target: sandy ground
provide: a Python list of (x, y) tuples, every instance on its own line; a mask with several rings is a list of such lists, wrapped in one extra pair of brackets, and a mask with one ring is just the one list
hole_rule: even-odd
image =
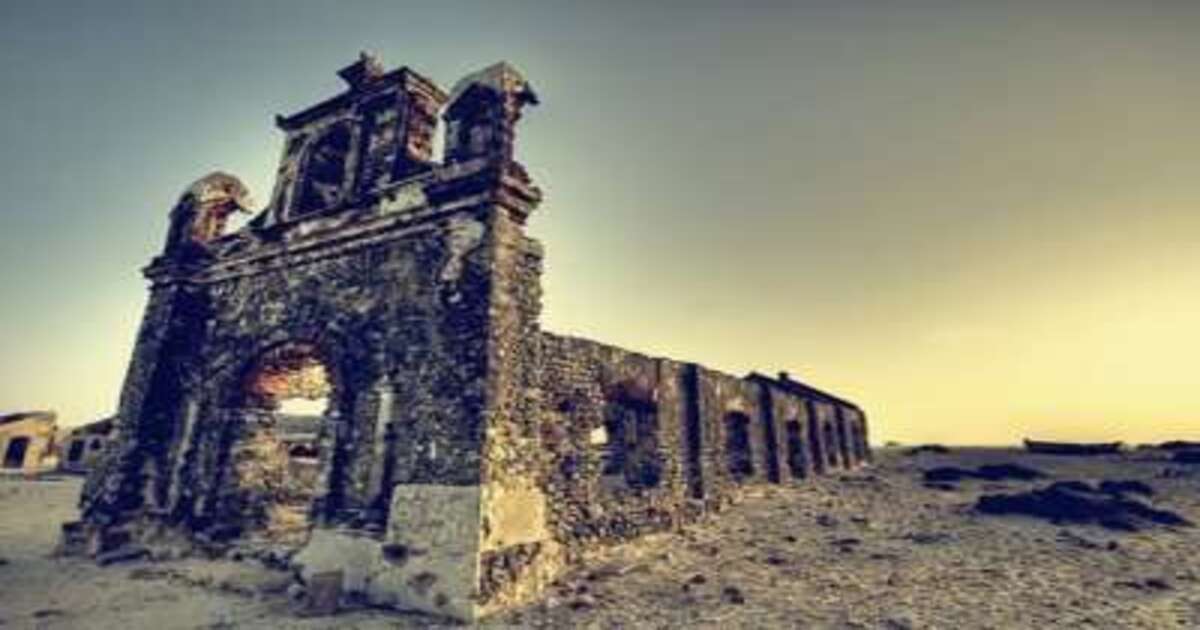
[[(955, 492), (924, 488), (919, 471), (933, 466), (1015, 462), (1039, 468), (1057, 480), (1141, 479), (1158, 491), (1149, 502), (1200, 523), (1200, 465), (1183, 477), (1161, 477), (1170, 466), (1151, 454), (1081, 458), (1037, 456), (1010, 451), (972, 449), (911, 457), (885, 450), (873, 469), (821, 479), (804, 486), (760, 488), (748, 493), (735, 507), (676, 534), (659, 535), (608, 551), (587, 568), (564, 577), (541, 602), (489, 621), (487, 626), (531, 627), (774, 628), (1200, 628), (1200, 527), (1116, 533), (1092, 526), (1061, 526), (1028, 518), (980, 516), (970, 509), (979, 493), (1015, 491), (1047, 483), (963, 481)], [(69, 478), (57, 481), (0, 481), (0, 628), (366, 628), (426, 627), (440, 623), (427, 617), (374, 611), (355, 611), (318, 619), (298, 616), (285, 593), (290, 577), (249, 563), (185, 561), (125, 564), (101, 568), (83, 560), (51, 558), (59, 522), (73, 518), (79, 480)]]

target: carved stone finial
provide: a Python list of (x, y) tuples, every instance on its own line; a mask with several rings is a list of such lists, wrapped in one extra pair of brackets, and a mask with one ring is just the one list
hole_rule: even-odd
[(448, 101), (451, 106), (473, 86), (481, 86), (486, 87), (500, 94), (509, 95), (517, 100), (520, 105), (531, 104), (535, 105), (539, 102), (536, 94), (520, 71), (506, 61), (501, 61), (473, 74), (466, 76), (457, 83), (452, 90)]
[(386, 71), (382, 63), (376, 55), (363, 50), (356, 62), (338, 71), (338, 75), (354, 90), (384, 75)]
[(444, 118), (447, 122), (446, 159), (451, 162), (483, 157), (506, 163), (513, 162), (513, 147), (515, 139), (515, 127), (524, 106), (538, 103), (537, 96), (520, 72), (506, 62), (500, 62), (460, 80), (452, 91)]
[(220, 171), (209, 174), (195, 181), (183, 193), (171, 212), (171, 223), (166, 246), (168, 252), (186, 245), (202, 245), (219, 237), (223, 234), (229, 216), (238, 212), (250, 212), (252, 202), (248, 188), (235, 176)]

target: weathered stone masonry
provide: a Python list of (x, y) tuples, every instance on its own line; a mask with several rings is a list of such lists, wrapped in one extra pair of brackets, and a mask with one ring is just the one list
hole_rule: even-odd
[[(449, 94), (406, 67), (388, 72), (367, 55), (338, 74), (348, 83), (345, 92), (277, 122), (286, 137), (276, 185), (267, 207), (242, 228), (226, 234), (228, 217), (249, 207), (248, 192), (235, 177), (219, 173), (201, 179), (186, 191), (172, 212), (166, 247), (144, 272), (151, 282), (150, 297), (120, 401), (116, 436), (81, 496), (83, 521), (64, 526), (64, 549), (98, 555), (138, 546), (153, 550), (190, 546), (212, 551), (283, 544), (273, 531), (285, 495), (310, 501), (304, 537), (284, 554), (305, 576), (337, 574), (346, 593), (376, 605), (422, 610), (471, 619), (529, 600), (560, 571), (599, 547), (676, 527), (732, 501), (741, 485), (791, 482), (834, 469), (856, 467), (870, 458), (865, 415), (857, 406), (786, 377), (738, 376), (540, 330), (542, 247), (524, 233), (525, 222), (542, 195), (513, 157), (515, 127), (525, 107), (538, 101), (525, 79), (504, 63), (461, 80)], [(317, 472), (300, 488), (287, 486), (288, 470), (270, 458), (280, 399), (328, 396), (315, 447)], [(444, 121), (444, 155), (435, 160), (433, 138), (439, 113)]]

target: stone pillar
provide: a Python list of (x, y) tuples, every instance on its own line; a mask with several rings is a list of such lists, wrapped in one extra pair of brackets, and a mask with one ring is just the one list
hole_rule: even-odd
[(337, 452), (344, 441), (345, 428), (336, 405), (331, 405), (321, 421), (317, 439), (317, 447), (320, 459), (320, 471), (318, 475), (311, 515), (315, 523), (324, 524), (329, 522), (336, 507), (336, 497), (339, 491), (334, 485), (338, 483), (341, 476), (337, 468), (342, 463)]
[(196, 456), (193, 440), (194, 430), (199, 412), (199, 404), (195, 397), (189, 395), (184, 400), (182, 427), (173, 456), (172, 467), (167, 495), (167, 502), (165, 506), (171, 513), (179, 514), (183, 495), (182, 489), (187, 481), (183, 477), (183, 471), (187, 462)]
[(372, 446), (372, 457), (368, 490), (369, 494), (368, 521), (376, 525), (381, 525), (386, 521), (391, 492), (390, 483), (391, 455), (390, 448), (394, 434), (392, 429), (395, 395), (394, 386), (387, 381), (378, 385), (374, 391), (377, 399)]

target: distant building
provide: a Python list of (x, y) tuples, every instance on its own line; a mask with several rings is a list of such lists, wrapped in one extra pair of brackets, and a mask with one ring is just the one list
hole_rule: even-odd
[(63, 431), (58, 441), (58, 457), (60, 470), (69, 472), (86, 473), (95, 467), (104, 453), (115, 426), (115, 417), (110, 417), (95, 422)]
[(55, 468), (57, 461), (54, 451), (56, 429), (56, 414), (49, 411), (29, 411), (0, 415), (0, 472), (14, 472), (33, 473)]

